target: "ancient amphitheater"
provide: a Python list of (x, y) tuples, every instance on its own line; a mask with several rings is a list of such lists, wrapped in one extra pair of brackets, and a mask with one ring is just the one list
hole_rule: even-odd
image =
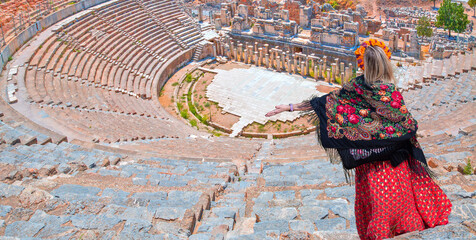
[[(181, 10), (182, 6), (173, 0), (82, 0), (59, 9), (24, 29), (1, 49), (2, 66), (0, 82), (0, 235), (2, 239), (226, 239), (358, 239), (354, 214), (354, 187), (347, 184), (341, 167), (329, 163), (323, 149), (318, 146), (313, 133), (284, 139), (260, 139), (217, 137), (197, 130), (169, 113), (158, 101), (160, 90), (171, 76), (196, 63), (191, 60), (199, 57), (204, 36), (196, 22)], [(474, 174), (464, 175), (460, 172), (468, 159), (475, 167), (476, 102), (476, 59), (443, 78), (432, 78), (403, 93), (411, 110), (420, 123), (420, 138), (433, 170), (439, 174), (438, 182), (452, 201), (453, 207), (449, 225), (403, 235), (397, 239), (476, 239), (476, 179)]]

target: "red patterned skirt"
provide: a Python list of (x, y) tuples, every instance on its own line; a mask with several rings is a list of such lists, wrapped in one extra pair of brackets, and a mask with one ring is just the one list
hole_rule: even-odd
[[(431, 178), (427, 174), (417, 173), (410, 169), (408, 161), (416, 161), (412, 159), (403, 162), (398, 166), (394, 168), (389, 161), (383, 161), (365, 164), (356, 168), (355, 177), (355, 185), (356, 193), (355, 208), (356, 222), (358, 233), (361, 239), (380, 239), (389, 238), (404, 233), (447, 224), (452, 205), (445, 194)], [(419, 163), (415, 163), (420, 167)]]

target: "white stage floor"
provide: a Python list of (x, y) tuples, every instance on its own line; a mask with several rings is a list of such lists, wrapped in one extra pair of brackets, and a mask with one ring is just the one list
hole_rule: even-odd
[(316, 91), (315, 86), (319, 84), (327, 84), (323, 82), (317, 82), (311, 78), (304, 78), (300, 76), (277, 72), (262, 68), (252, 67), (248, 69), (217, 70), (213, 69), (218, 73), (210, 85), (208, 86), (206, 94), (209, 100), (216, 102), (222, 107), (224, 111), (240, 116), (240, 120), (232, 126), (232, 137), (236, 136), (243, 128), (254, 121), (259, 123), (264, 124), (269, 120), (291, 121), (299, 117), (299, 112), (286, 112), (269, 118), (265, 117), (266, 113), (274, 109), (275, 106), (281, 104), (298, 103), (315, 95), (320, 96), (324, 94)]

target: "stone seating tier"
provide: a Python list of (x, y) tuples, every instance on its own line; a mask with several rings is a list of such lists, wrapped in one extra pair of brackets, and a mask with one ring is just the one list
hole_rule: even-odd
[[(28, 83), (35, 83), (35, 91), (31, 91), (32, 100), (38, 103), (43, 103), (51, 105), (57, 105), (62, 104), (66, 106), (83, 108), (91, 110), (95, 109), (98, 110), (125, 113), (135, 114), (156, 117), (162, 116), (158, 111), (159, 107), (149, 100), (146, 100), (115, 91), (111, 87), (110, 89), (97, 86), (90, 82), (86, 82), (70, 80), (56, 76), (50, 72), (48, 73), (43, 70), (27, 71), (27, 79), (36, 74), (35, 78)], [(28, 89), (32, 89), (31, 85)]]
[[(195, 223), (201, 219), (201, 213), (210, 208), (210, 202), (214, 200), (216, 195), (232, 178), (236, 171), (234, 164), (192, 161), (174, 161), (157, 158), (139, 159), (135, 157), (124, 158), (123, 154), (114, 154), (104, 151), (84, 148), (70, 143), (53, 144), (49, 143), (45, 145), (19, 146), (10, 146), (0, 145), (0, 167), (1, 171), (0, 195), (1, 199), (9, 199), (19, 204), (11, 205), (5, 202), (0, 207), (0, 222), (4, 237), (75, 238), (115, 237), (117, 225), (123, 224), (117, 238), (183, 238), (191, 234)], [(24, 181), (23, 185), (11, 184), (17, 180)], [(9, 170), (10, 174), (3, 174), (5, 170)], [(40, 201), (45, 204), (38, 205)]]
[(459, 104), (462, 104), (470, 102), (474, 102), (476, 93), (475, 95), (476, 84), (474, 80), (476, 76), (476, 71), (471, 71), (459, 74), (457, 77), (448, 77), (441, 80), (435, 80), (425, 84), (421, 87), (404, 94), (405, 99), (408, 103), (409, 109), (414, 110), (412, 113), (418, 120), (423, 121), (429, 120), (437, 118), (441, 115), (447, 115), (459, 108), (455, 107)]
[(144, 116), (105, 111), (101, 110), (90, 110), (60, 105), (40, 105), (48, 116), (54, 119), (69, 129), (76, 132), (84, 138), (96, 142), (103, 142), (107, 143), (116, 142), (133, 141), (141, 139), (174, 138), (185, 135), (179, 130), (175, 129), (169, 124), (170, 120), (163, 118), (155, 118)]

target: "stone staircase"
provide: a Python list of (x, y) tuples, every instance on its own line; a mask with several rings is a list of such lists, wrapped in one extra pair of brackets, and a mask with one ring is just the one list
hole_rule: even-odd
[(200, 43), (199, 43), (195, 49), (195, 50), (192, 60), (196, 62), (197, 62), (201, 59), (200, 58), (204, 45)]

